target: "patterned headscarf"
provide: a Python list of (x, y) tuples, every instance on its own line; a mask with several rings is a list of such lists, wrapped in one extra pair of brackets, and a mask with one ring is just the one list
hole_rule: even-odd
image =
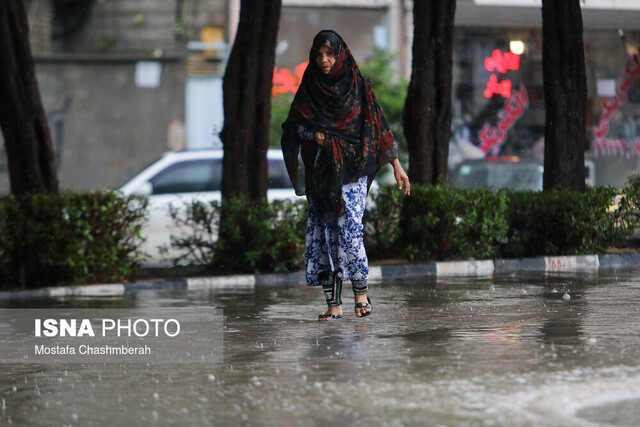
[[(374, 93), (370, 79), (362, 76), (356, 62), (343, 39), (333, 30), (323, 30), (315, 36), (309, 56), (309, 63), (293, 102), (287, 119), (283, 124), (282, 148), (289, 175), (294, 186), (300, 191), (301, 184), (298, 180), (298, 155), (301, 151), (305, 170), (305, 190), (308, 197), (322, 210), (335, 216), (340, 216), (345, 212), (341, 189), (343, 184), (353, 182), (364, 176), (369, 176), (369, 183), (381, 167), (397, 157), (397, 151), (392, 134)], [(324, 45), (328, 46), (335, 57), (335, 63), (330, 72), (325, 75), (316, 62), (318, 51)], [(313, 132), (321, 132), (327, 136), (322, 147), (315, 141), (301, 143), (296, 134), (299, 125)]]

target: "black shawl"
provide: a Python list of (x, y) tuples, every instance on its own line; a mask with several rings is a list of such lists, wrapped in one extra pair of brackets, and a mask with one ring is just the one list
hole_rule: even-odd
[[(354, 182), (364, 176), (369, 177), (369, 184), (378, 170), (385, 164), (397, 158), (397, 151), (392, 134), (374, 93), (370, 79), (362, 76), (356, 62), (343, 39), (334, 31), (326, 30), (316, 34), (309, 56), (309, 63), (294, 99), (287, 119), (283, 124), (282, 149), (290, 178), (299, 195), (303, 194), (298, 179), (298, 154), (302, 154), (304, 169), (306, 195), (323, 211), (339, 217), (345, 212), (342, 196), (342, 184)], [(329, 74), (325, 75), (316, 63), (318, 49), (327, 43), (337, 60)], [(302, 141), (297, 135), (299, 125), (313, 132), (320, 132), (326, 135), (325, 142), (322, 147), (315, 141)]]

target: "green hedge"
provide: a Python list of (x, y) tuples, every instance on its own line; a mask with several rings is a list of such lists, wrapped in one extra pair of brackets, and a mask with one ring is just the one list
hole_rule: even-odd
[(146, 216), (146, 201), (138, 198), (120, 196), (114, 192), (91, 192), (29, 195), (18, 198), (10, 195), (0, 198), (0, 286), (7, 288), (51, 286), (68, 283), (88, 283), (126, 280), (132, 276), (143, 255), (137, 250), (141, 242), (140, 231)]
[(411, 197), (407, 198), (404, 207), (402, 194), (394, 186), (383, 187), (374, 199), (376, 207), (381, 206), (384, 212), (373, 212), (366, 217), (367, 243), (371, 250), (371, 258), (375, 259), (390, 253), (402, 255), (410, 260), (421, 259), (433, 260), (493, 257), (498, 254), (500, 242), (506, 238), (507, 228), (506, 214), (507, 202), (505, 194), (482, 190), (457, 190), (447, 185), (421, 186), (413, 185)]
[[(253, 273), (260, 272), (283, 272), (296, 270), (302, 267), (305, 241), (306, 215), (306, 202), (277, 201), (271, 204), (264, 202), (255, 203), (241, 197), (232, 199), (223, 205), (218, 202), (205, 203), (197, 202), (187, 206), (186, 214), (182, 216), (177, 209), (171, 209), (171, 215), (175, 224), (182, 232), (182, 236), (171, 236), (171, 247), (181, 253), (172, 261), (176, 264), (202, 265), (217, 272)], [(225, 219), (220, 225), (220, 217)]]
[[(611, 245), (630, 236), (638, 225), (638, 209), (640, 205), (640, 178), (623, 189), (607, 188), (589, 188), (582, 192), (559, 190), (539, 192), (524, 192), (480, 190), (462, 190), (443, 185), (425, 187), (412, 185), (412, 195), (404, 206), (393, 193), (398, 191), (394, 187), (383, 188), (375, 199), (376, 205), (384, 206), (384, 213), (368, 215), (366, 227), (368, 247), (373, 259), (389, 254), (402, 254), (409, 259), (433, 260), (456, 259), (478, 259), (500, 257), (525, 257), (545, 255), (562, 255), (604, 252)], [(405, 224), (395, 218), (408, 218)]]
[(632, 187), (627, 187), (621, 190), (607, 187), (589, 188), (582, 193), (559, 189), (536, 193), (511, 193), (508, 214), (509, 227), (508, 242), (504, 249), (504, 256), (509, 257), (601, 253), (616, 242), (630, 236), (638, 225), (637, 216), (637, 208), (633, 200), (637, 195), (637, 190)]
[[(370, 260), (396, 258), (423, 260), (483, 259), (503, 257), (525, 257), (543, 255), (563, 255), (585, 253), (601, 253), (616, 242), (629, 236), (638, 225), (638, 204), (640, 200), (640, 178), (636, 185), (630, 185), (621, 190), (610, 188), (590, 188), (581, 193), (559, 190), (540, 192), (523, 192), (456, 189), (447, 185), (423, 186), (413, 185), (411, 198), (405, 198), (395, 186), (383, 186), (373, 195), (373, 200), (364, 217), (365, 243)], [(182, 250), (183, 255), (174, 261), (209, 266), (216, 272), (280, 272), (298, 269), (303, 266), (306, 202), (251, 203), (237, 198), (222, 208), (219, 203), (207, 204), (196, 203), (190, 206), (184, 218), (173, 211), (174, 220), (188, 237), (179, 239), (172, 236), (172, 247)], [(221, 209), (226, 209), (223, 238), (217, 240)]]

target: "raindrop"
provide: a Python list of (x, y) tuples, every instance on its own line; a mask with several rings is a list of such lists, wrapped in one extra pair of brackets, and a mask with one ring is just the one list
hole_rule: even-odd
[(551, 290), (551, 293), (558, 293), (558, 290), (554, 288), (554, 289)]
[(71, 416), (71, 417), (73, 421), (77, 421), (78, 419), (78, 415), (77, 413), (73, 413)]
[(213, 374), (209, 374), (208, 377), (208, 378), (210, 381), (214, 381), (215, 380), (215, 376)]
[(597, 343), (597, 339), (595, 338), (588, 338), (587, 341), (588, 344), (593, 344)]
[(562, 296), (563, 300), (570, 300), (571, 298), (571, 297), (567, 291), (563, 296), (563, 298)]
[(152, 415), (155, 422), (157, 422), (159, 418), (158, 415), (157, 411), (153, 410), (155, 411), (152, 411)]
[(156, 401), (159, 400), (159, 393), (155, 392), (153, 394), (154, 401), (155, 399)]
[(2, 408), (3, 412), (4, 412), (6, 408), (6, 404), (5, 399), (2, 399)]

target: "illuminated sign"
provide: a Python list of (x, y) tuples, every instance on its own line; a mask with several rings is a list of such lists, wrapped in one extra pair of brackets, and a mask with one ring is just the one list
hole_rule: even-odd
[(520, 55), (511, 52), (507, 52), (503, 54), (498, 48), (492, 52), (492, 57), (486, 57), (484, 61), (485, 69), (490, 72), (497, 71), (504, 74), (509, 70), (519, 70), (520, 66)]
[(506, 98), (510, 98), (511, 94), (512, 86), (511, 81), (507, 79), (501, 82), (497, 82), (497, 76), (494, 74), (492, 74), (484, 92), (484, 97), (491, 98), (494, 94), (498, 94)]
[(529, 109), (529, 99), (525, 86), (521, 85), (511, 96), (503, 108), (498, 113), (499, 122), (494, 126), (485, 123), (478, 135), (480, 143), (480, 149), (485, 153), (491, 152), (493, 155), (497, 155), (506, 140), (508, 131), (515, 123)]
[(292, 93), (296, 93), (301, 82), (305, 70), (308, 64), (308, 60), (295, 67), (293, 73), (289, 69), (283, 68), (279, 70), (274, 66), (273, 79), (272, 96), (276, 96), (280, 94), (291, 92)]
[[(484, 64), (485, 69), (490, 72), (496, 71), (499, 73), (505, 74), (509, 70), (519, 70), (520, 66), (520, 55), (510, 52), (506, 52), (503, 54), (501, 50), (495, 49), (490, 57), (485, 57)], [(506, 79), (500, 82), (498, 82), (496, 74), (491, 74), (489, 81), (487, 82), (487, 86), (484, 92), (484, 96), (491, 99), (496, 93), (506, 98), (510, 98), (511, 95), (512, 85), (510, 80)]]
[(594, 145), (595, 154), (608, 155), (636, 155), (640, 154), (640, 139), (636, 138), (632, 139), (625, 139), (605, 138), (610, 126), (611, 117), (626, 103), (629, 89), (640, 74), (640, 60), (638, 54), (627, 58), (618, 95), (603, 97), (602, 106), (603, 111), (597, 126), (593, 127)]

